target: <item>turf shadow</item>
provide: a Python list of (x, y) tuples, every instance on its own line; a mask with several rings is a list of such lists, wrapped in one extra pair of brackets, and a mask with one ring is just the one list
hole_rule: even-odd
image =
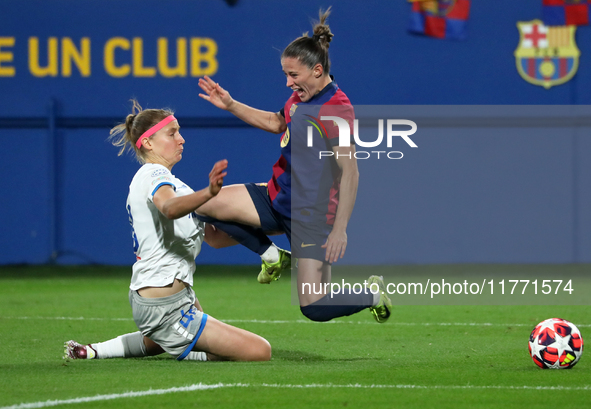
[(324, 362), (335, 361), (344, 362), (361, 361), (378, 360), (378, 358), (357, 357), (345, 358), (339, 358), (327, 357), (322, 355), (311, 353), (306, 351), (294, 350), (289, 350), (273, 349), (273, 358), (277, 360), (291, 361), (296, 362), (306, 361), (311, 362)]
[(303, 361), (301, 360), (310, 361), (325, 361), (328, 359), (321, 355), (303, 351), (293, 350), (289, 350), (273, 349), (273, 358), (276, 359), (288, 361)]

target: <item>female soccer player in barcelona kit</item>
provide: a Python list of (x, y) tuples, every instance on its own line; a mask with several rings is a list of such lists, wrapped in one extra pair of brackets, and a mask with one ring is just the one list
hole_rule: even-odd
[(195, 260), (200, 251), (203, 240), (216, 240), (216, 230), (195, 218), (194, 211), (217, 195), (221, 189), (228, 161), (220, 161), (215, 164), (209, 176), (210, 183), (207, 188), (195, 192), (171, 173), (173, 166), (182, 159), (184, 142), (178, 122), (170, 111), (153, 109), (144, 110), (134, 101), (133, 114), (127, 116), (126, 121), (110, 132), (114, 145), (121, 147), (120, 154), (129, 149), (134, 151), (139, 162), (143, 164), (131, 182), (126, 206), (133, 229), (134, 249), (137, 260), (133, 267), (129, 296), (134, 320), (140, 331), (120, 336), (106, 342), (83, 345), (73, 341), (66, 342), (64, 359), (80, 359), (151, 356), (167, 352), (180, 360), (231, 360), (254, 361), (270, 360), (272, 348), (265, 339), (252, 333), (223, 323), (204, 313), (192, 289)]
[[(338, 128), (333, 121), (317, 122), (321, 116), (337, 116), (353, 123), (354, 114), (350, 101), (329, 74), (330, 66), (328, 48), (333, 36), (326, 21), (331, 9), (320, 13), (320, 21), (314, 25), (312, 38), (305, 34), (291, 43), (282, 53), (281, 64), (287, 79), (287, 86), (294, 91), (280, 112), (276, 113), (256, 109), (234, 100), (224, 88), (207, 76), (198, 81), (205, 94), (199, 95), (214, 105), (231, 113), (253, 126), (272, 133), (281, 134), (281, 156), (273, 168), (273, 175), (268, 184), (231, 185), (223, 188), (217, 196), (197, 210), (198, 217), (210, 223), (250, 249), (262, 255), (264, 262), (257, 281), (268, 283), (278, 278), (283, 267), (281, 261), (289, 259), (289, 255), (273, 247), (264, 232), (282, 231), (286, 233), (297, 261), (298, 294), (302, 313), (311, 320), (324, 321), (352, 314), (368, 307), (378, 322), (385, 322), (390, 316), (391, 304), (381, 277), (372, 276), (367, 281), (370, 288), (358, 295), (346, 290), (335, 293), (313, 293), (331, 281), (331, 264), (344, 255), (347, 243), (346, 228), (355, 202), (358, 180), (358, 173), (353, 143), (341, 147)], [(313, 139), (313, 147), (307, 144), (307, 128), (309, 124), (323, 128), (325, 135)], [(273, 253), (274, 265), (265, 264), (266, 252)], [(319, 151), (327, 151), (332, 154), (319, 160)]]

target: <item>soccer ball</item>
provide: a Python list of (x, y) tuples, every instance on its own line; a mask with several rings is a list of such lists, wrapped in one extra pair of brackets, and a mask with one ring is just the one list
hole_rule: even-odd
[(529, 352), (534, 362), (542, 369), (565, 369), (572, 368), (579, 360), (583, 352), (583, 340), (580, 332), (574, 324), (566, 320), (558, 318), (552, 318), (541, 322), (535, 327), (530, 336), (529, 341)]

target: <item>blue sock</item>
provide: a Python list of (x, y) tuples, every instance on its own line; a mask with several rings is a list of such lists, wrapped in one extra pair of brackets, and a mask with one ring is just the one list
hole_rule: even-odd
[(365, 293), (356, 294), (352, 293), (348, 290), (341, 290), (341, 292), (336, 293), (328, 294), (319, 300), (309, 305), (300, 308), (304, 316), (313, 321), (318, 321), (322, 322), (332, 320), (330, 319), (351, 315), (369, 307), (373, 306), (373, 295), (369, 290), (366, 295)]
[(198, 219), (214, 226), (218, 229), (224, 232), (244, 246), (256, 253), (261, 255), (272, 245), (272, 241), (266, 236), (262, 229), (258, 229), (250, 226), (238, 223), (221, 221), (217, 219), (206, 216), (197, 215)]

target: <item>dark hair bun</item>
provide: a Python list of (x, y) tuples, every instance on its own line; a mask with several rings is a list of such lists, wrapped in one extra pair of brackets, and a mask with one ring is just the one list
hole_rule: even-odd
[[(314, 40), (319, 42), (323, 47), (328, 48), (333, 36), (334, 36), (330, 31), (330, 30), (327, 26), (323, 26), (319, 29), (314, 29), (315, 33), (313, 36)], [(322, 30), (325, 28), (327, 30)]]
[(313, 32), (313, 39), (321, 44), (324, 48), (329, 49), (329, 43), (331, 42), (334, 35), (331, 31), (326, 21), (331, 11), (330, 6), (326, 11), (320, 10), (319, 15), (319, 22), (314, 25)]

